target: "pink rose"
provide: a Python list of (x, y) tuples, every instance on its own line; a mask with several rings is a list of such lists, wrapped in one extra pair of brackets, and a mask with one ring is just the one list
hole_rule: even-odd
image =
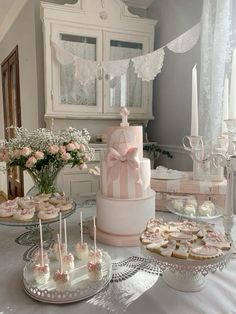
[(86, 162), (90, 161), (91, 159), (89, 155), (90, 154), (85, 154), (84, 159)]
[(44, 153), (40, 151), (36, 151), (34, 154), (34, 157), (38, 160), (40, 160), (44, 158)]
[(27, 147), (23, 147), (20, 152), (20, 156), (21, 155), (25, 157), (28, 157), (32, 152), (31, 148)]
[(27, 160), (27, 161), (25, 165), (27, 168), (32, 168), (37, 162), (36, 158), (32, 156)]
[(69, 153), (63, 153), (61, 156), (61, 158), (65, 161), (69, 160), (71, 157)]
[(74, 141), (75, 148), (78, 150), (80, 150), (81, 146), (79, 143), (75, 142)]
[(12, 157), (17, 158), (19, 158), (21, 154), (21, 151), (19, 150), (14, 150), (12, 153)]
[(59, 149), (59, 153), (62, 154), (66, 152), (66, 150), (65, 146), (60, 146)]
[(80, 150), (83, 151), (85, 151), (85, 145), (83, 144), (80, 145)]
[(59, 147), (57, 145), (53, 145), (49, 148), (49, 152), (54, 155), (55, 153), (56, 155), (59, 151)]
[(76, 147), (74, 143), (69, 143), (66, 147), (67, 151), (72, 151), (76, 150)]
[(82, 170), (86, 170), (88, 168), (86, 164), (84, 163), (82, 164), (78, 167)]

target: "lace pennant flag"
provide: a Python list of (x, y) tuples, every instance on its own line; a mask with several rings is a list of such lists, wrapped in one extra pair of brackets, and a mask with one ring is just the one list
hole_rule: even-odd
[(63, 48), (53, 42), (51, 42), (52, 47), (53, 47), (56, 58), (58, 62), (62, 65), (68, 65), (73, 63), (74, 61), (74, 57), (71, 53), (67, 51)]
[(197, 23), (197, 24), (187, 31), (178, 37), (167, 44), (168, 49), (176, 53), (184, 53), (192, 49), (198, 41), (199, 40), (200, 32), (200, 23)]
[(97, 76), (98, 65), (96, 61), (82, 59), (77, 57), (74, 61), (75, 71), (75, 78), (79, 80), (80, 84), (83, 85), (89, 84), (95, 80)]
[(120, 76), (124, 74), (126, 74), (127, 71), (130, 63), (130, 59), (122, 59), (124, 60), (106, 61), (102, 62), (102, 67), (105, 73), (112, 77), (116, 77)]
[(164, 47), (161, 48), (151, 53), (142, 56), (136, 57), (131, 59), (133, 63), (135, 70), (135, 71), (139, 78), (140, 78), (144, 81), (149, 81), (154, 80), (158, 73), (160, 73), (163, 65), (164, 55), (165, 55), (164, 48)]

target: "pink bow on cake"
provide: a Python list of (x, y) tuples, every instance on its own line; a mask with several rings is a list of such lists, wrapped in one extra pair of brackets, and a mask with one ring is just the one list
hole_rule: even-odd
[(123, 163), (126, 164), (129, 170), (135, 178), (136, 182), (140, 184), (142, 183), (139, 170), (140, 168), (140, 161), (138, 155), (138, 149), (135, 147), (129, 148), (127, 152), (123, 155), (122, 155), (115, 149), (111, 147), (110, 147), (108, 151), (107, 157), (108, 175), (108, 183), (109, 183), (117, 179), (120, 175), (120, 169)]

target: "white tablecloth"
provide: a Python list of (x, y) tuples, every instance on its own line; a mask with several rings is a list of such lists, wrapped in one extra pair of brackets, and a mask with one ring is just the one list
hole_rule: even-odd
[[(185, 314), (205, 313), (212, 314), (216, 313), (223, 314), (236, 313), (236, 260), (232, 260), (225, 270), (207, 275), (207, 285), (201, 292), (188, 293), (180, 292), (168, 287), (160, 276), (158, 280), (149, 290), (145, 292), (135, 301), (128, 307), (126, 313), (164, 314), (166, 313)], [(18, 245), (14, 241), (17, 236), (24, 232), (24, 228), (16, 227), (0, 226), (0, 237), (1, 241), (0, 250), (0, 270), (1, 274), (0, 279), (1, 286), (0, 291), (0, 314), (7, 314), (11, 313), (24, 314), (33, 314), (47, 313), (54, 314), (76, 313), (91, 314), (110, 313), (110, 311), (100, 307), (90, 304), (85, 301), (72, 304), (62, 305), (51, 305), (37, 302), (27, 296), (23, 290), (22, 281), (22, 271), (24, 264), (22, 257), (27, 247)], [(109, 252), (113, 259), (121, 257), (126, 258), (130, 256), (140, 256), (140, 248), (120, 248), (101, 245), (105, 250)], [(77, 212), (68, 219), (68, 241), (72, 243), (79, 241), (79, 225), (78, 227), (79, 216)], [(55, 235), (58, 228), (58, 222), (52, 225), (55, 229)], [(117, 307), (115, 313), (122, 313), (122, 310)], [(173, 219), (172, 214), (165, 214), (168, 218)]]

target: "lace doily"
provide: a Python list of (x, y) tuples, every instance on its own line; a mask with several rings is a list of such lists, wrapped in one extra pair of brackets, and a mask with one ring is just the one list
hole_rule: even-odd
[(126, 311), (128, 306), (130, 305), (146, 291), (152, 287), (155, 284), (159, 277), (159, 267), (150, 263), (149, 259), (138, 257), (131, 257), (125, 260), (116, 261), (112, 263), (112, 270), (113, 274), (111, 283), (107, 288), (96, 295), (91, 299), (86, 302), (88, 303), (105, 308), (113, 313), (121, 313)]
[(178, 37), (167, 44), (168, 49), (176, 53), (184, 53), (192, 49), (198, 41), (199, 40), (200, 32), (200, 23), (197, 23), (197, 24), (187, 31)]
[(115, 77), (120, 76), (126, 73), (128, 69), (130, 63), (130, 59), (123, 59), (125, 60), (109, 61), (102, 62), (102, 67), (105, 73), (111, 76), (111, 77)]
[(96, 61), (89, 60), (78, 58), (77, 57), (74, 61), (75, 71), (75, 78), (78, 79), (82, 86), (90, 83), (95, 81), (94, 80), (96, 79), (97, 75), (98, 65)]
[(141, 56), (133, 58), (132, 59), (136, 74), (144, 81), (149, 81), (154, 80), (154, 79), (159, 72), (160, 74), (163, 64), (164, 59), (165, 51), (164, 53), (164, 48), (161, 48), (151, 53)]
[(71, 53), (67, 51), (63, 48), (56, 44), (52, 42), (51, 43), (51, 44), (53, 48), (55, 55), (56, 58), (58, 62), (62, 65), (68, 65), (73, 63), (74, 61), (74, 57)]

